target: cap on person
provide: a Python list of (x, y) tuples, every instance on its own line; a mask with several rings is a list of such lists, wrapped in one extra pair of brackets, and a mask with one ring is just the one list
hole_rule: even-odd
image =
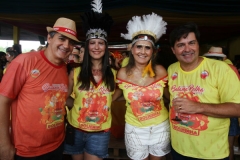
[(58, 18), (53, 27), (46, 27), (48, 32), (55, 31), (75, 41), (80, 42), (77, 38), (77, 34), (75, 22), (72, 20), (67, 18), (61, 17), (62, 18)]

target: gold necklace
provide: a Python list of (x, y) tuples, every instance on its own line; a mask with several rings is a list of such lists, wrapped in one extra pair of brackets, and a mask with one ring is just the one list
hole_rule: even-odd
[[(143, 78), (141, 72), (138, 70), (136, 73), (135, 71), (131, 73), (131, 74), (127, 76), (129, 81), (130, 82), (134, 84), (136, 84), (140, 86), (145, 86), (145, 85), (147, 81), (148, 74), (145, 74), (145, 75)], [(139, 76), (140, 74), (140, 78)]]
[(146, 79), (148, 76), (148, 74), (145, 74), (143, 78), (142, 75), (140, 81), (139, 79), (139, 83), (141, 86), (145, 86), (146, 81), (147, 83)]

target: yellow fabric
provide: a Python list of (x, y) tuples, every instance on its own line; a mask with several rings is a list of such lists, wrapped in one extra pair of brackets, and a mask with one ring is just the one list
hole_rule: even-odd
[(142, 77), (144, 77), (147, 73), (150, 77), (154, 77), (155, 75), (155, 74), (152, 68), (152, 64), (151, 59), (150, 61), (146, 67), (145, 66), (144, 70), (142, 74)]
[(127, 58), (124, 58), (121, 64), (121, 67), (126, 67), (129, 61), (129, 57), (125, 57)]
[[(73, 91), (75, 95), (75, 98), (73, 107), (69, 112), (67, 116), (68, 121), (73, 127), (81, 129), (87, 131), (100, 131), (108, 129), (111, 127), (111, 108), (112, 96), (113, 92), (108, 91), (104, 82), (99, 82), (98, 86), (94, 86), (91, 82), (90, 87), (89, 91), (84, 90), (80, 90), (78, 89), (81, 83), (76, 83), (77, 81), (77, 77), (80, 71), (80, 67), (74, 69), (74, 86)], [(115, 77), (116, 75), (116, 71), (112, 69)]]
[(227, 59), (224, 60), (225, 63), (233, 65), (234, 64), (230, 61), (232, 60)]
[[(170, 93), (171, 103), (174, 97), (182, 97), (190, 99), (196, 102), (217, 104), (227, 102), (240, 103), (240, 84), (238, 79), (233, 70), (224, 62), (205, 58), (198, 67), (192, 71), (188, 72), (183, 71), (180, 67), (180, 62), (173, 63), (168, 69), (169, 81), (168, 85)], [(172, 120), (176, 115), (172, 106), (170, 110), (171, 137), (172, 147), (179, 153), (185, 156), (203, 159), (221, 159), (229, 156), (228, 142), (229, 118), (215, 118), (199, 114), (179, 114), (178, 117), (183, 120), (181, 122)]]
[(8, 68), (4, 68), (3, 73), (4, 75), (6, 73), (6, 69)]
[(163, 89), (164, 89), (167, 78), (165, 78), (157, 81), (147, 86), (140, 86), (118, 79), (117, 80), (117, 81), (119, 88), (123, 90), (123, 94), (126, 101), (127, 111), (126, 109), (125, 120), (128, 124), (139, 127), (145, 127), (159, 124), (164, 121), (168, 118), (168, 112), (165, 106), (164, 105), (162, 95), (163, 97)]

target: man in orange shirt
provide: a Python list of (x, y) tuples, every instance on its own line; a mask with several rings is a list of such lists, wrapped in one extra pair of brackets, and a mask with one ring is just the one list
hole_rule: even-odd
[[(53, 160), (62, 159), (63, 144), (62, 146), (65, 135), (64, 114), (65, 116), (65, 103), (67, 95), (68, 83), (67, 72), (65, 64), (63, 61), (72, 51), (76, 41), (78, 41), (77, 36), (75, 22), (66, 18), (59, 18), (54, 25), (53, 28), (47, 27), (48, 34), (47, 38), (48, 46), (45, 51), (33, 52), (22, 54), (15, 58), (8, 67), (8, 69), (2, 80), (0, 87), (0, 159), (8, 160), (43, 159)], [(11, 124), (10, 123), (10, 107), (11, 109)], [(10, 132), (9, 129), (11, 125), (11, 130)]]

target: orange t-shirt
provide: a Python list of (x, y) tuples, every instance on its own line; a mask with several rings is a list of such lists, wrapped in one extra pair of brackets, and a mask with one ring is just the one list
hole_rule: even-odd
[(29, 157), (39, 156), (52, 151), (59, 147), (62, 143), (65, 136), (64, 118), (65, 112), (65, 103), (67, 96), (68, 81), (67, 72), (65, 65), (57, 66), (48, 61), (43, 51), (39, 52), (33, 52), (20, 55), (13, 60), (9, 66), (2, 80), (0, 87), (0, 94), (14, 100), (13, 101), (11, 106), (12, 120), (12, 136), (14, 145), (17, 150), (16, 154), (20, 156)]

